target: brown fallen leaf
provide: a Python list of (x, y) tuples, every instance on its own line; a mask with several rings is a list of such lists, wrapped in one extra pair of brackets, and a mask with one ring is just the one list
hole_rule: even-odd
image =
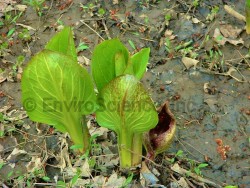
[(241, 39), (243, 38), (241, 38), (237, 40), (224, 37), (221, 33), (219, 29), (220, 28), (215, 28), (213, 37), (214, 41), (215, 41), (219, 44), (221, 45), (225, 45), (226, 42), (228, 42), (236, 46), (236, 45), (240, 44), (244, 44), (244, 41)]
[(6, 137), (0, 138), (0, 154), (3, 154), (9, 152), (13, 150), (13, 146), (14, 148), (17, 144), (17, 141), (15, 137), (11, 137), (10, 136)]
[(37, 169), (40, 169), (43, 165), (41, 161), (42, 161), (40, 157), (36, 156), (32, 156), (32, 158), (30, 162), (26, 165), (27, 171), (28, 172), (32, 172)]
[(174, 35), (172, 30), (166, 30), (164, 34), (164, 36), (169, 38), (169, 40), (172, 40), (176, 38), (176, 35)]
[(124, 176), (120, 176), (118, 177), (117, 173), (113, 173), (108, 179), (107, 183), (106, 181), (105, 184), (104, 183), (103, 187), (110, 187), (117, 188), (122, 187), (124, 183), (126, 180), (126, 179)]
[(181, 177), (177, 182), (180, 187), (183, 188), (189, 188), (189, 186), (187, 182), (184, 177)]
[(192, 22), (196, 24), (196, 23), (200, 23), (200, 20), (196, 18), (192, 18)]
[(11, 153), (7, 158), (6, 160), (12, 163), (14, 163), (18, 162), (18, 158), (21, 158), (19, 157), (25, 154), (26, 154), (28, 153), (24, 150), (21, 150), (17, 148), (14, 148), (14, 149)]
[(183, 57), (182, 60), (183, 64), (185, 65), (186, 69), (189, 69), (194, 66), (194, 68), (196, 68), (196, 64), (197, 65), (199, 61), (191, 58), (185, 57)]
[(220, 31), (224, 37), (234, 39), (236, 39), (243, 30), (244, 29), (240, 29), (236, 27), (231, 26), (233, 25), (226, 24), (222, 24), (224, 25), (221, 25), (219, 29), (220, 29)]
[(114, 4), (119, 4), (119, 0), (113, 0), (113, 4), (116, 5)]
[(27, 9), (27, 6), (26, 5), (18, 4), (16, 5), (15, 6), (15, 10), (17, 10), (23, 12)]
[(0, 73), (0, 84), (5, 81), (7, 80), (7, 74), (4, 70), (4, 72)]
[(190, 178), (191, 177), (200, 182), (201, 182), (211, 185), (215, 187), (222, 187), (213, 182), (209, 180), (197, 175), (197, 174), (191, 172), (181, 167), (180, 167), (178, 163), (176, 163), (171, 167), (171, 171), (172, 170), (177, 173), (182, 175), (185, 176), (188, 174)]

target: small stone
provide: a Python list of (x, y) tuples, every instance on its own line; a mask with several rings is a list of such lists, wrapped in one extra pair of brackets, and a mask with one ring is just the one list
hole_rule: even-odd
[(165, 90), (165, 88), (162, 84), (162, 86), (160, 86), (160, 90), (163, 91)]

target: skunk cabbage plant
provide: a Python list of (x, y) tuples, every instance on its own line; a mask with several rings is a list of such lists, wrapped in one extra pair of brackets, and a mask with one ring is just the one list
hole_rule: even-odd
[(150, 97), (147, 93), (142, 84), (138, 80), (137, 78), (132, 75), (122, 75), (114, 79), (103, 88), (99, 94), (98, 99), (100, 103), (100, 109), (97, 110), (96, 115), (96, 119), (98, 123), (102, 126), (110, 129), (116, 132), (117, 136), (119, 154), (120, 158), (120, 164), (121, 168), (127, 168), (135, 166), (141, 163), (142, 157), (142, 137), (144, 132), (148, 131), (153, 128), (157, 124), (158, 120), (158, 116), (155, 108)]
[(81, 153), (85, 152), (88, 148), (90, 135), (85, 120), (84, 116), (95, 111), (96, 105), (96, 97), (92, 80), (87, 71), (78, 64), (76, 50), (74, 44), (71, 28), (67, 27), (58, 33), (49, 41), (44, 50), (35, 55), (30, 61), (24, 71), (21, 82), (22, 94), (22, 103), (30, 119), (34, 121), (51, 125), (63, 133), (68, 132), (72, 140)]
[(150, 97), (139, 81), (143, 76), (145, 72), (149, 57), (150, 48), (146, 48), (131, 56), (130, 55), (126, 47), (117, 39), (112, 39), (103, 42), (96, 47), (93, 53), (92, 60), (92, 74), (97, 87), (99, 91), (98, 100), (100, 107), (96, 113), (96, 118), (99, 125), (110, 129), (116, 132), (118, 139), (118, 146), (120, 158), (120, 164), (121, 168), (128, 168), (140, 164), (142, 157), (142, 139), (143, 133), (155, 127), (158, 121), (158, 117), (157, 112)]
[(246, 22), (246, 30), (247, 34), (250, 34), (250, 0), (246, 0), (245, 4), (245, 8)]

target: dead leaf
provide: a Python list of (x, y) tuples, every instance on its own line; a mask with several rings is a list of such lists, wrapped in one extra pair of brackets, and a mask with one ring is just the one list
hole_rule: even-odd
[(165, 37), (168, 37), (169, 40), (171, 40), (175, 39), (176, 35), (173, 35), (173, 31), (171, 30), (166, 30), (164, 34)]
[(11, 105), (9, 104), (5, 106), (4, 105), (1, 109), (0, 107), (0, 113), (6, 113), (11, 107)]
[(108, 135), (109, 130), (107, 128), (101, 127), (96, 127), (92, 125), (91, 126), (91, 122), (90, 119), (87, 123), (88, 129), (89, 127), (89, 131), (91, 135), (92, 136), (97, 134), (99, 137), (102, 137), (102, 139), (106, 139)]
[(221, 31), (217, 28), (215, 28), (213, 37), (216, 42), (221, 45), (224, 45), (227, 41), (227, 39), (225, 37), (224, 38), (220, 32)]
[(200, 182), (206, 183), (215, 187), (222, 187), (213, 182), (200, 176), (199, 176), (196, 174), (180, 167), (178, 163), (176, 163), (171, 167), (171, 171), (172, 170), (177, 173), (182, 175), (185, 176), (188, 174), (191, 177)]
[(243, 30), (244, 29), (239, 29), (236, 27), (232, 27), (234, 26), (227, 24), (223, 24), (225, 25), (221, 25), (219, 29), (220, 29), (220, 31), (223, 35), (223, 36), (227, 38), (236, 39)]
[(74, 187), (83, 187), (84, 186), (85, 188), (85, 185), (90, 185), (91, 181), (90, 183), (90, 179), (82, 179), (78, 178), (76, 184), (75, 182)]
[(116, 5), (114, 4), (119, 4), (119, 0), (113, 0), (113, 4)]
[(89, 161), (87, 157), (85, 160), (79, 159), (76, 161), (73, 167), (73, 168), (76, 174), (78, 168), (82, 169), (81, 170), (81, 176), (84, 177), (89, 177), (91, 176), (91, 172), (89, 164)]
[(241, 38), (237, 40), (227, 38), (223, 36), (218, 28), (215, 28), (213, 37), (214, 41), (216, 41), (218, 44), (223, 45), (227, 42), (228, 42), (236, 46), (236, 45), (240, 44), (244, 44), (244, 41), (241, 39), (243, 38)]
[(93, 178), (93, 182), (92, 187), (103, 187), (104, 182), (106, 181), (106, 177), (105, 177), (101, 175), (100, 176), (96, 176)]
[(26, 166), (28, 172), (32, 172), (36, 169), (40, 169), (42, 166), (41, 158), (37, 156), (32, 156), (32, 159)]
[(90, 64), (90, 59), (89, 59), (84, 56), (78, 56), (77, 59), (80, 64), (83, 65), (89, 66)]
[(28, 153), (24, 150), (21, 150), (17, 148), (14, 148), (14, 149), (11, 153), (7, 158), (8, 161), (12, 163), (14, 163), (18, 161), (18, 157), (21, 155), (26, 154)]
[(15, 121), (22, 120), (28, 117), (27, 113), (25, 112), (27, 111), (23, 111), (14, 109), (8, 113), (7, 112), (7, 116), (9, 116), (8, 120), (12, 122)]
[(203, 89), (205, 93), (209, 93), (210, 88), (210, 84), (207, 82), (208, 83), (204, 83)]
[(195, 69), (196, 68), (196, 64), (197, 65), (199, 61), (191, 58), (185, 57), (184, 58), (183, 56), (182, 61), (186, 68), (187, 69), (191, 68), (193, 65)]
[(11, 151), (13, 150), (13, 146), (14, 148), (17, 144), (17, 141), (15, 137), (9, 136), (8, 137), (0, 138), (0, 154), (2, 153), (6, 153)]
[(1, 17), (1, 13), (5, 13), (8, 6), (9, 5), (11, 5), (17, 2), (13, 1), (14, 0), (1, 0), (0, 3), (0, 15)]
[(123, 187), (122, 186), (126, 180), (127, 179), (123, 176), (119, 177), (118, 178), (117, 173), (113, 173), (108, 179), (108, 180), (104, 185), (104, 187), (108, 187), (117, 188)]
[(17, 4), (19, 5), (15, 5), (15, 9), (19, 11), (24, 12), (27, 8), (27, 6), (25, 5)]
[(199, 23), (201, 23), (199, 22), (201, 21), (196, 18), (192, 18), (192, 22), (196, 24)]
[(189, 186), (185, 179), (182, 177), (177, 181), (177, 182), (180, 187), (183, 188), (189, 188)]
[(0, 84), (5, 81), (7, 80), (7, 75), (5, 71), (3, 72), (1, 72), (0, 75)]
[(238, 39), (240, 40), (227, 39), (228, 42), (236, 46), (236, 45), (240, 44), (244, 44), (244, 42), (242, 38)]

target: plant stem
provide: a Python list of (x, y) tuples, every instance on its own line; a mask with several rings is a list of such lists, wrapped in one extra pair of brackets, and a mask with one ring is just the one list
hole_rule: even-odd
[(65, 123), (67, 123), (71, 125), (72, 126), (66, 126), (71, 128), (67, 130), (74, 144), (77, 145), (81, 146), (83, 147), (79, 149), (79, 152), (83, 154), (83, 153), (87, 152), (86, 151), (89, 147), (90, 136), (89, 131), (86, 124), (85, 117), (84, 115), (82, 120), (77, 120), (77, 118), (71, 117), (70, 118), (69, 116), (65, 118), (69, 121)]
[(91, 136), (89, 132), (89, 129), (88, 129), (85, 117), (84, 115), (81, 122), (82, 126), (83, 136), (82, 138), (83, 142), (83, 153), (84, 153), (89, 149), (90, 143), (90, 138)]
[(132, 152), (133, 152), (132, 155), (132, 166), (136, 166), (140, 164), (141, 164), (142, 158), (142, 136), (143, 134), (141, 133), (137, 133), (139, 134), (134, 134), (133, 137)]
[(245, 8), (246, 20), (246, 30), (247, 34), (250, 34), (250, 0), (246, 0)]
[(118, 135), (118, 147), (120, 159), (120, 167), (123, 168), (127, 168), (132, 166), (132, 155), (131, 151), (132, 147), (132, 135), (127, 135), (128, 131), (124, 130), (121, 130), (123, 131), (119, 134)]
[(131, 135), (127, 135), (128, 131), (124, 131), (118, 135), (119, 153), (120, 159), (120, 164), (121, 168), (127, 168), (136, 166), (141, 163), (142, 159), (142, 133), (135, 134)]

